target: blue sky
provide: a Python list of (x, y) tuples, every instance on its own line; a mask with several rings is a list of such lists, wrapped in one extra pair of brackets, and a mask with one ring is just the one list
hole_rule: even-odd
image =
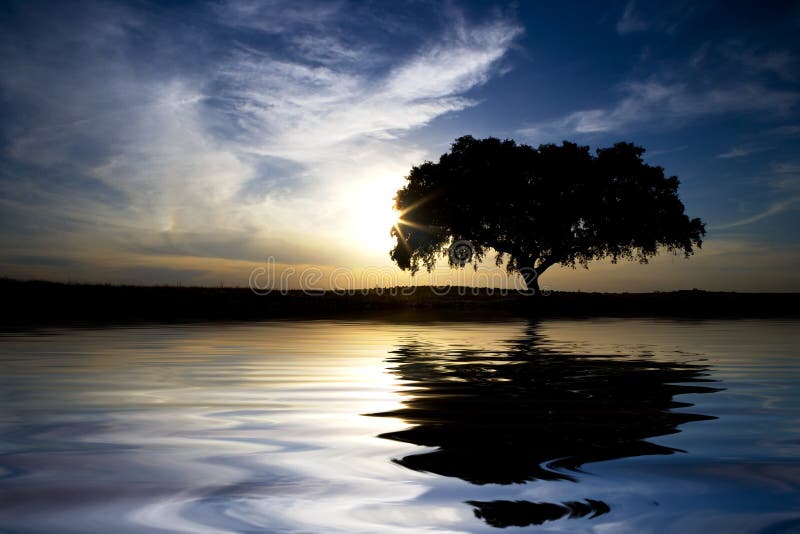
[(0, 274), (17, 277), (109, 282), (246, 284), (248, 273), (270, 255), (283, 267), (390, 268), (386, 222), (393, 194), (412, 165), (437, 157), (460, 135), (508, 137), (534, 145), (568, 139), (595, 147), (626, 139), (646, 147), (646, 159), (678, 176), (688, 213), (706, 220), (709, 232), (702, 251), (690, 260), (664, 257), (647, 266), (595, 264), (587, 271), (558, 270), (546, 275), (558, 289), (642, 290), (687, 288), (771, 290), (800, 290), (797, 226), (800, 220), (800, 4), (787, 2), (582, 3), (260, 2), (239, 0), (227, 2), (4, 2), (0, 8), (0, 159)]

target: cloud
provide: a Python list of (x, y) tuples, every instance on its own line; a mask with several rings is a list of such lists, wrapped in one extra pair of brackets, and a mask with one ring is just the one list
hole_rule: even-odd
[(643, 2), (640, 6), (635, 0), (630, 0), (626, 3), (621, 15), (616, 24), (616, 30), (619, 35), (624, 36), (634, 33), (648, 31), (654, 33), (674, 34), (680, 30), (683, 25), (711, 7), (710, 5), (704, 5), (682, 1), (666, 3)]
[(496, 63), (507, 51), (520, 29), (503, 21), (496, 21), (485, 25), (469, 27), (463, 23), (438, 40), (427, 44), (410, 57), (389, 67), (381, 76), (367, 76), (355, 69), (341, 69), (329, 64), (313, 65), (289, 61), (248, 49), (238, 49), (233, 60), (220, 74), (221, 91), (218, 98), (227, 104), (218, 110), (246, 136), (236, 141), (251, 144), (247, 148), (256, 153), (312, 162), (332, 152), (340, 153), (340, 143), (357, 143), (368, 139), (391, 139), (406, 131), (424, 126), (436, 117), (474, 105), (474, 101), (461, 95), (487, 81)]
[(732, 41), (721, 46), (721, 52), (727, 56), (728, 61), (732, 62), (751, 72), (772, 74), (784, 80), (792, 82), (797, 81), (797, 57), (789, 51), (782, 49), (761, 51), (756, 47), (746, 47), (739, 41)]
[(715, 157), (722, 159), (728, 159), (744, 157), (753, 154), (775, 149), (774, 147), (764, 146), (742, 145), (732, 147), (725, 152), (719, 154)]
[(754, 215), (729, 223), (721, 225), (717, 225), (709, 228), (711, 230), (724, 230), (751, 224), (762, 220), (766, 218), (786, 211), (795, 206), (800, 200), (800, 196), (794, 197), (774, 202), (764, 210)]
[(776, 162), (771, 165), (772, 170), (776, 173), (784, 175), (787, 174), (796, 174), (800, 175), (800, 162), (794, 161), (786, 161), (784, 162)]
[(617, 32), (622, 35), (640, 31), (647, 30), (650, 26), (648, 22), (640, 18), (636, 12), (635, 0), (630, 0), (625, 7), (622, 15), (616, 25)]
[[(531, 142), (547, 142), (567, 138), (589, 139), (645, 131), (651, 134), (682, 128), (704, 118), (731, 118), (740, 115), (756, 118), (761, 124), (751, 131), (758, 132), (743, 137), (746, 141), (718, 154), (719, 159), (743, 158), (750, 155), (775, 149), (785, 140), (797, 135), (798, 127), (793, 124), (775, 125), (794, 119), (800, 99), (800, 93), (788, 80), (785, 71), (795, 58), (785, 51), (728, 43), (723, 46), (706, 43), (682, 61), (677, 60), (641, 78), (621, 82), (615, 89), (618, 96), (606, 105), (569, 112), (563, 116), (527, 125), (517, 131)], [(725, 230), (743, 227), (795, 209), (800, 201), (799, 173), (791, 161), (774, 164), (757, 205), (747, 214), (727, 223), (708, 227), (712, 230)]]
[[(795, 61), (793, 54), (781, 49), (766, 49), (739, 42), (727, 41), (721, 44), (704, 43), (682, 60), (677, 59), (659, 64), (653, 72), (618, 83), (614, 89), (616, 96), (610, 103), (569, 112), (563, 116), (526, 125), (517, 132), (528, 138), (550, 140), (576, 134), (589, 136), (611, 132), (618, 133), (634, 131), (645, 128), (662, 130), (684, 126), (691, 121), (706, 117), (740, 114), (758, 114), (762, 120), (775, 120), (793, 118), (800, 99), (800, 92), (791, 84), (786, 83)], [(792, 135), (798, 127), (794, 125), (785, 125), (769, 130), (777, 135)], [(628, 3), (626, 13), (633, 14), (634, 4)]]
[[(61, 257), (95, 257), (97, 249), (120, 258), (126, 253), (257, 260), (279, 251), (281, 261), (348, 262), (377, 251), (354, 249), (353, 232), (361, 231), (351, 210), (361, 189), (378, 185), (388, 210), (393, 192), (410, 166), (427, 155), (406, 137), (437, 118), (478, 104), (467, 93), (499, 73), (503, 58), (522, 29), (504, 17), (475, 24), (460, 16), (439, 25), (431, 16), (425, 37), (400, 50), (386, 48), (391, 35), (345, 31), (349, 26), (367, 23), (349, 13), (345, 5), (242, 2), (220, 3), (191, 23), (127, 7), (91, 7), (57, 14), (64, 20), (51, 22), (46, 13), (30, 13), (38, 25), (33, 34), (19, 35), (10, 30), (0, 42), (3, 69), (16, 75), (3, 78), (0, 88), (16, 112), (2, 122), (4, 171), (0, 177), (4, 211), (14, 216), (16, 234), (7, 229), (0, 238), (13, 249), (21, 249), (17, 236), (23, 233), (31, 238), (24, 248), (38, 245)], [(64, 186), (52, 183), (59, 175)]]
[(528, 138), (550, 138), (573, 134), (595, 134), (609, 132), (623, 132), (657, 125), (663, 129), (684, 125), (686, 122), (707, 116), (717, 116), (729, 114), (751, 114), (758, 113), (767, 118), (775, 119), (790, 116), (800, 102), (800, 91), (774, 86), (758, 76), (733, 77), (726, 74), (703, 74), (699, 66), (655, 73), (642, 80), (627, 81), (618, 85), (616, 89), (621, 96), (609, 106), (574, 111), (562, 117), (523, 127), (517, 131)]
[(800, 202), (800, 163), (795, 161), (785, 161), (783, 162), (774, 162), (770, 165), (771, 175), (766, 183), (769, 193), (773, 198), (765, 208), (753, 215), (728, 223), (708, 228), (715, 231), (736, 228), (754, 223), (775, 215), (793, 210)]
[(684, 151), (688, 149), (690, 145), (680, 145), (672, 147), (664, 148), (651, 149), (647, 151), (648, 156), (652, 156), (668, 154)]

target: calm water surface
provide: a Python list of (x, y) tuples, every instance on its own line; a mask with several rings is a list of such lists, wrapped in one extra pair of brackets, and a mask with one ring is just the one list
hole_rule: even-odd
[(0, 334), (0, 532), (498, 532), (497, 528), (588, 532), (800, 532), (800, 321), (770, 321), (552, 320), (486, 323), (278, 322), (96, 329), (64, 329)]

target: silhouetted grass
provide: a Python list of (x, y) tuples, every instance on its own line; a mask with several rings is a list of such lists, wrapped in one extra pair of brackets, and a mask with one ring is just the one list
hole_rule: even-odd
[(177, 321), (283, 318), (367, 317), (386, 316), (433, 319), (477, 316), (498, 319), (511, 316), (551, 316), (574, 317), (612, 316), (725, 317), (768, 317), (800, 315), (800, 293), (756, 293), (710, 292), (694, 290), (658, 293), (597, 293), (555, 292), (548, 296), (533, 297), (512, 293), (505, 296), (482, 289), (476, 292), (471, 288), (451, 288), (444, 296), (441, 289), (420, 286), (410, 295), (383, 289), (344, 295), (329, 292), (312, 295), (297, 291), (258, 296), (248, 288), (146, 286), (76, 284), (0, 279), (3, 303), (0, 321), (6, 325), (71, 322), (110, 322)]

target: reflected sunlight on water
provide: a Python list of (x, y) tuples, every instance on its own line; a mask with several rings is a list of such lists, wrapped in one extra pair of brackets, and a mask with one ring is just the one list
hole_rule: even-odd
[(795, 361), (800, 324), (790, 321), (745, 321), (549, 320), (536, 323), (409, 323), (307, 321), (51, 330), (4, 334), (0, 338), (1, 392), (0, 531), (363, 532), (493, 532), (498, 526), (541, 526), (554, 530), (641, 531), (762, 530), (778, 532), (800, 528), (800, 373)]

